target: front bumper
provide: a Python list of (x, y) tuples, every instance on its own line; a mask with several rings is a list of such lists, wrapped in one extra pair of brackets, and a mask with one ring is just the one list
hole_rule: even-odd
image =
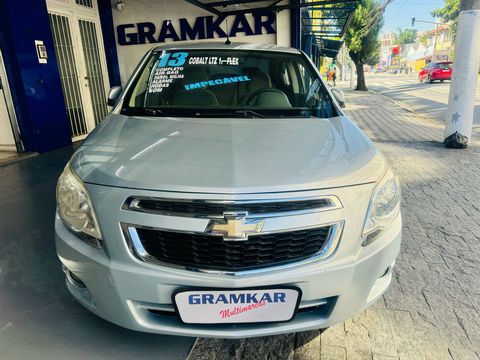
[[(337, 254), (328, 260), (288, 269), (236, 277), (214, 274), (197, 273), (186, 270), (154, 266), (136, 261), (117, 260), (105, 251), (100, 251), (82, 242), (69, 232), (57, 216), (55, 225), (57, 252), (67, 274), (67, 287), (75, 298), (84, 306), (99, 316), (118, 325), (137, 331), (188, 336), (238, 338), (280, 334), (328, 327), (350, 318), (370, 305), (384, 293), (390, 284), (392, 275), (391, 271), (400, 248), (401, 238), (401, 216), (371, 244), (365, 247), (359, 247), (349, 255)], [(220, 288), (281, 287), (286, 285), (299, 287), (303, 294), (299, 312), (291, 322), (235, 325), (188, 325), (181, 322), (174, 313), (170, 295), (179, 288)], [(343, 239), (344, 242), (360, 243), (360, 239)], [(348, 231), (343, 234), (348, 236)]]

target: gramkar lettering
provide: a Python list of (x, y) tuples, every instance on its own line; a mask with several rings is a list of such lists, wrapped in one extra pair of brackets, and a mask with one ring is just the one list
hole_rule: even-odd
[[(202, 39), (223, 38), (227, 38), (227, 33), (224, 29), (224, 23), (227, 16), (220, 16), (216, 18), (213, 16), (202, 16), (195, 19), (193, 23), (184, 18), (179, 19), (175, 24), (169, 20), (164, 20), (158, 29), (154, 23), (148, 22), (142, 22), (134, 24), (123, 24), (117, 26), (117, 34), (119, 45), (134, 45), (152, 43), (163, 43), (167, 41), (180, 41)], [(270, 11), (256, 13), (252, 15), (253, 19), (253, 24), (248, 21), (245, 14), (239, 14), (235, 16), (231, 26), (228, 33), (228, 37), (235, 37), (239, 34), (243, 34), (247, 36), (267, 34), (272, 34), (276, 33), (274, 26), (276, 17), (275, 13)]]
[(224, 294), (221, 293), (217, 294), (193, 294), (189, 295), (188, 300), (189, 304), (193, 305), (218, 304), (254, 304), (263, 302), (266, 303), (284, 303), (286, 300), (286, 292), (278, 292), (270, 293), (266, 292), (262, 293), (250, 293)]

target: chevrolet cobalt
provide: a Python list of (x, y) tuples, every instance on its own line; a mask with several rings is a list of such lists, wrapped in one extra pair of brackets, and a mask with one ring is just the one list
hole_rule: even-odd
[(326, 87), (317, 69), (305, 54), (295, 49), (266, 45), (203, 43), (194, 45), (170, 45), (154, 48), (145, 55), (124, 88), (115, 87), (109, 93), (110, 114), (89, 136), (72, 157), (59, 179), (57, 187), (56, 246), (66, 277), (66, 285), (75, 299), (98, 316), (126, 328), (147, 332), (191, 336), (230, 338), (252, 337), (325, 328), (350, 318), (376, 301), (388, 288), (401, 241), (400, 186), (388, 163), (367, 137), (343, 112), (344, 101), (340, 92)]

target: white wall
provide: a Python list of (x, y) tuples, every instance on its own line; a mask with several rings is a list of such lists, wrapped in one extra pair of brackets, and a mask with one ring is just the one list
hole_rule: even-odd
[[(192, 24), (197, 17), (202, 16), (216, 16), (211, 13), (189, 3), (183, 0), (125, 0), (126, 7), (121, 13), (114, 8), (112, 11), (117, 43), (117, 49), (122, 83), (125, 83), (142, 56), (151, 48), (162, 44), (119, 45), (118, 38), (116, 30), (118, 25), (127, 24), (135, 24), (141, 22), (150, 22), (155, 24), (157, 29), (157, 36), (164, 20), (171, 20), (174, 27), (178, 28), (178, 19), (185, 18)], [(245, 36), (241, 33), (236, 37), (231, 39), (232, 42), (251, 42), (273, 44), (277, 44), (285, 46), (290, 46), (290, 18), (288, 9), (278, 13), (275, 26), (276, 34), (265, 34), (261, 35)], [(220, 39), (196, 40), (196, 42), (205, 41), (225, 41), (225, 37)], [(249, 23), (253, 26), (253, 19), (250, 13), (247, 17)], [(234, 18), (229, 16), (228, 22), (230, 29)], [(172, 41), (168, 38), (167, 42)]]
[(16, 151), (15, 142), (9, 116), (5, 99), (5, 94), (3, 89), (7, 87), (7, 79), (5, 74), (3, 60), (1, 52), (0, 53), (0, 79), (2, 83), (2, 89), (0, 89), (0, 150)]
[(290, 14), (290, 10), (284, 10), (277, 13), (276, 26), (277, 31), (276, 36), (276, 45), (291, 47)]
[(3, 92), (4, 91), (0, 90), (0, 150), (16, 151), (15, 143), (7, 110), (7, 107), (4, 98)]

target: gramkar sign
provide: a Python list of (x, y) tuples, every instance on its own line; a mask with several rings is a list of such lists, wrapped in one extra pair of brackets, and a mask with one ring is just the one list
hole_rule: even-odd
[(276, 16), (274, 12), (269, 11), (267, 12), (252, 13), (253, 22), (249, 22), (245, 14), (238, 14), (228, 19), (229, 30), (226, 27), (226, 23), (227, 16), (222, 15), (218, 17), (210, 16), (205, 16), (197, 17), (193, 22), (181, 17), (177, 22), (169, 20), (164, 20), (161, 25), (157, 25), (151, 22), (143, 22), (118, 25), (116, 30), (119, 45), (134, 45), (152, 43), (163, 43), (167, 41), (178, 41), (220, 38), (235, 37), (239, 34), (245, 36), (249, 36), (267, 34), (273, 34), (276, 32), (275, 25)]

